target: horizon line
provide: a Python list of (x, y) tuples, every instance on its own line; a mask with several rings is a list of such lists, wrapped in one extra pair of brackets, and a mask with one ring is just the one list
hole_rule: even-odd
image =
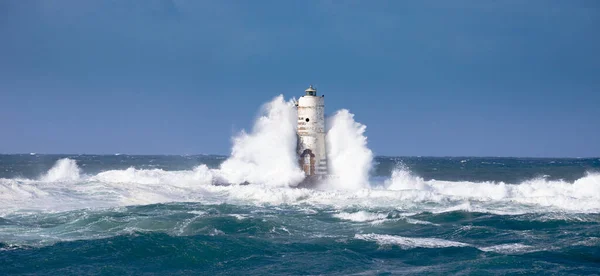
[[(481, 155), (388, 155), (382, 154), (384, 155), (374, 155), (373, 158), (451, 158), (516, 158), (539, 159), (593, 159), (600, 158), (600, 156), (590, 156), (586, 157), (582, 156), (547, 156), (543, 157), (529, 156), (503, 156)], [(205, 153), (183, 154), (153, 153), (35, 153), (0, 153), (0, 155), (28, 155), (32, 156), (39, 155), (67, 155), (90, 156), (119, 156), (123, 155), (128, 156), (207, 156), (228, 157), (232, 155), (216, 154), (215, 153), (209, 154)]]

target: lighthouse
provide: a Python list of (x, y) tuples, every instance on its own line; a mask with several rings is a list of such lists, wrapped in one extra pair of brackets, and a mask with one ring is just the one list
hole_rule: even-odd
[(318, 179), (322, 178), (328, 174), (325, 138), (325, 129), (324, 96), (317, 96), (317, 90), (311, 85), (305, 91), (305, 95), (301, 96), (296, 103), (298, 116), (297, 133), (298, 139), (297, 152), (299, 164), (308, 179)]

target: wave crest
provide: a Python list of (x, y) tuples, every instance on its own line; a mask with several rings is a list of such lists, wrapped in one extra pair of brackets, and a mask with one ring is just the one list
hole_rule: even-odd
[(296, 145), (296, 126), (297, 114), (292, 102), (286, 102), (281, 94), (262, 108), (262, 114), (256, 121), (251, 133), (242, 132), (235, 137), (231, 155), (220, 167), (219, 175), (229, 183), (236, 184), (247, 182), (272, 186), (295, 186), (305, 177), (298, 165), (295, 149)]
[(435, 238), (413, 238), (381, 234), (356, 234), (354, 239), (358, 239), (368, 241), (373, 241), (380, 245), (397, 245), (403, 249), (422, 248), (434, 248), (457, 247), (465, 247), (470, 246), (469, 244), (458, 242)]
[[(318, 206), (323, 205), (344, 209), (349, 207), (394, 209), (403, 212), (428, 212), (441, 213), (461, 210), (473, 212), (484, 212), (502, 215), (513, 215), (529, 213), (565, 212), (574, 213), (600, 213), (600, 174), (591, 173), (572, 183), (542, 179), (535, 179), (516, 184), (482, 182), (425, 180), (403, 168), (395, 169), (390, 178), (384, 181), (384, 187), (368, 188), (353, 190), (344, 189), (328, 190), (293, 189), (286, 186), (273, 186), (268, 183), (239, 186), (216, 186), (211, 184), (221, 182), (221, 169), (209, 169), (206, 165), (197, 166), (193, 170), (177, 171), (167, 171), (159, 169), (130, 169), (105, 171), (91, 176), (81, 174), (75, 162), (69, 159), (61, 159), (40, 180), (22, 179), (0, 179), (0, 214), (17, 210), (70, 210), (94, 207), (106, 207), (186, 201), (192, 201), (215, 204), (226, 202), (236, 204), (306, 204)], [(340, 218), (353, 221), (367, 221), (376, 222), (380, 220), (379, 214), (360, 212), (339, 214)]]
[(77, 165), (76, 161), (68, 158), (64, 158), (57, 161), (53, 167), (40, 179), (45, 182), (70, 181), (76, 181), (80, 179), (80, 173), (81, 175), (80, 169)]
[[(573, 183), (562, 181), (551, 181), (541, 178), (530, 180), (517, 184), (512, 184), (489, 182), (448, 181), (426, 180), (413, 174), (404, 168), (399, 168), (393, 171), (391, 178), (385, 181), (385, 185), (388, 190), (402, 191), (405, 199), (416, 201), (440, 201), (446, 199), (455, 199), (483, 201), (511, 202), (541, 206), (556, 207), (566, 210), (591, 212), (600, 210), (600, 173), (589, 173), (584, 177), (577, 180)], [(467, 200), (466, 211), (473, 211)]]
[(330, 118), (327, 122), (328, 129), (326, 138), (329, 167), (330, 173), (336, 177), (327, 184), (337, 189), (361, 189), (369, 187), (369, 174), (372, 167), (373, 157), (373, 153), (367, 146), (367, 138), (364, 134), (366, 129), (366, 126), (354, 120), (354, 114), (343, 108)]
[(89, 178), (88, 181), (96, 181), (106, 183), (130, 183), (155, 185), (160, 184), (168, 184), (178, 186), (203, 185), (210, 184), (212, 183), (214, 176), (210, 169), (205, 165), (196, 166), (192, 171), (165, 171), (161, 169), (153, 169), (149, 170), (130, 168), (123, 170), (113, 170), (102, 172)]

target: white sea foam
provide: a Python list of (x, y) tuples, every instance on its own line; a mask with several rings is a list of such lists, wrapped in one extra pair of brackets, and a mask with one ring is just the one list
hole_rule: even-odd
[(378, 213), (374, 213), (365, 211), (359, 211), (352, 213), (342, 212), (332, 215), (335, 217), (344, 220), (355, 222), (368, 222), (374, 225), (381, 224), (381, 223), (397, 221), (402, 220), (410, 224), (435, 225), (437, 225), (430, 222), (414, 219), (407, 217), (411, 214)]
[[(513, 184), (486, 182), (472, 182), (462, 181), (456, 182), (431, 180), (426, 182), (422, 177), (414, 176), (405, 169), (394, 170), (391, 178), (384, 182), (388, 190), (400, 191), (408, 199), (415, 201), (439, 201), (452, 199), (457, 200), (463, 200), (464, 202), (452, 208), (470, 211), (479, 211), (478, 207), (472, 208), (471, 201), (486, 202), (518, 203), (525, 205), (544, 206), (573, 211), (596, 212), (600, 211), (600, 174), (589, 174), (573, 183), (562, 181), (551, 181), (542, 178), (530, 180), (517, 184)], [(524, 210), (502, 211), (506, 213), (517, 214)], [(450, 208), (444, 211), (452, 211)]]
[(409, 218), (405, 218), (405, 221), (410, 224), (414, 224), (429, 225), (433, 225), (438, 226), (440, 225), (431, 222), (420, 220)]
[(207, 214), (207, 212), (201, 211), (190, 211), (187, 213), (194, 214), (200, 216), (202, 216), (206, 214)]
[(343, 220), (347, 220), (357, 222), (370, 222), (383, 220), (387, 218), (387, 214), (375, 213), (368, 212), (364, 211), (360, 211), (353, 213), (349, 213), (343, 212), (336, 214), (332, 215), (335, 217)]
[(391, 235), (370, 233), (372, 234), (356, 234), (354, 238), (367, 241), (372, 241), (382, 246), (391, 245), (398, 246), (403, 249), (422, 248), (434, 248), (457, 247), (473, 247), (485, 252), (493, 252), (503, 254), (523, 254), (543, 250), (541, 249), (536, 249), (535, 247), (518, 243), (496, 245), (483, 247), (461, 242), (447, 240), (436, 238), (426, 238), (406, 237)]
[[(53, 182), (42, 176), (39, 180), (17, 179), (0, 179), (0, 215), (17, 210), (32, 210), (57, 211), (99, 207), (106, 207), (184, 201), (194, 201), (206, 203), (259, 204), (281, 204), (323, 206), (345, 209), (349, 207), (366, 208), (391, 208), (405, 212), (417, 213), (426, 211), (435, 213), (461, 210), (499, 214), (550, 213), (600, 213), (600, 174), (590, 174), (572, 183), (559, 181), (533, 180), (517, 184), (434, 181), (426, 181), (407, 172), (395, 172), (387, 182), (388, 188), (349, 190), (321, 190), (301, 189), (265, 184), (238, 186), (215, 186), (211, 184), (219, 170), (212, 170), (203, 165), (188, 171), (175, 171), (130, 169), (105, 171), (92, 176), (80, 175), (76, 182), (73, 178), (57, 177)], [(356, 213), (339, 213), (338, 218), (354, 221), (375, 221), (387, 215), (360, 211)], [(56, 171), (71, 162), (59, 160), (52, 170)], [(69, 165), (70, 171), (79, 172), (77, 168)]]
[[(367, 148), (364, 125), (356, 122), (352, 114), (346, 110), (338, 111), (328, 122), (327, 148), (329, 148), (330, 168), (339, 178), (331, 183), (325, 183), (330, 189), (315, 190), (289, 188), (303, 179), (303, 173), (298, 166), (295, 154), (296, 138), (296, 112), (291, 102), (286, 102), (282, 96), (278, 96), (264, 106), (251, 132), (243, 132), (235, 137), (231, 156), (217, 169), (210, 169), (204, 165), (186, 171), (167, 171), (159, 169), (137, 169), (111, 170), (92, 175), (84, 175), (73, 159), (61, 159), (45, 174), (38, 179), (0, 179), (0, 215), (16, 211), (25, 212), (38, 210), (53, 211), (185, 201), (194, 201), (207, 203), (258, 204), (290, 204), (320, 206), (324, 205), (342, 210), (349, 207), (394, 209), (413, 213), (426, 212), (446, 212), (460, 210), (501, 214), (548, 213), (600, 213), (600, 174), (590, 174), (572, 183), (541, 178), (514, 184), (486, 182), (424, 180), (404, 168), (395, 169), (390, 177), (381, 185), (369, 184), (368, 175), (372, 160), (372, 152)], [(365, 213), (339, 214), (340, 218), (355, 221), (378, 221), (380, 214)], [(253, 184), (249, 185), (217, 186), (210, 184), (223, 182), (237, 184), (246, 181)]]
[(214, 174), (206, 165), (200, 165), (190, 171), (166, 171), (159, 169), (153, 169), (147, 170), (131, 168), (124, 170), (113, 170), (102, 172), (94, 176), (88, 178), (87, 181), (95, 181), (105, 183), (110, 183), (114, 184), (121, 183), (152, 184), (167, 184), (175, 186), (188, 186), (208, 184), (212, 183)]
[(531, 246), (525, 245), (519, 243), (516, 243), (512, 244), (504, 244), (492, 246), (477, 248), (480, 250), (486, 252), (492, 252), (504, 254), (520, 254), (538, 251), (538, 250)]
[(465, 247), (470, 246), (469, 244), (441, 239), (435, 238), (412, 238), (399, 236), (380, 234), (356, 234), (354, 238), (369, 241), (374, 241), (380, 245), (397, 245), (403, 249), (422, 248), (433, 248), (456, 247)]
[(230, 214), (228, 215), (234, 217), (238, 220), (243, 220), (248, 218), (248, 216), (240, 214)]
[(56, 164), (47, 172), (47, 174), (40, 179), (45, 182), (68, 181), (75, 181), (79, 180), (80, 176), (80, 169), (77, 165), (76, 161), (71, 159), (66, 158), (58, 160)]
[(355, 121), (354, 115), (347, 110), (343, 109), (328, 119), (327, 124), (328, 129), (326, 139), (326, 144), (328, 155), (328, 164), (330, 173), (336, 177), (327, 184), (331, 187), (338, 189), (361, 189), (369, 187), (369, 175), (372, 165), (373, 155), (371, 151), (367, 146), (367, 139), (365, 135), (366, 126)]
[(251, 133), (242, 132), (235, 137), (231, 155), (221, 166), (219, 173), (226, 182), (237, 184), (245, 182), (264, 184), (271, 186), (285, 186), (296, 185), (304, 178), (304, 174), (299, 168), (295, 151), (296, 143), (296, 129), (297, 113), (292, 102), (288, 102), (280, 95), (267, 104), (262, 109), (262, 114), (257, 120)]
[(589, 237), (585, 239), (574, 243), (571, 245), (576, 246), (586, 246), (595, 247), (600, 246), (600, 238), (596, 237)]

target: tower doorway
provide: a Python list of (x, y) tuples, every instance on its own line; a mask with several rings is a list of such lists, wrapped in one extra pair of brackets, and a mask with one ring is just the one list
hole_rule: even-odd
[(315, 156), (310, 149), (305, 149), (300, 156), (300, 160), (299, 161), (300, 165), (307, 176), (311, 176), (314, 175), (315, 169)]

